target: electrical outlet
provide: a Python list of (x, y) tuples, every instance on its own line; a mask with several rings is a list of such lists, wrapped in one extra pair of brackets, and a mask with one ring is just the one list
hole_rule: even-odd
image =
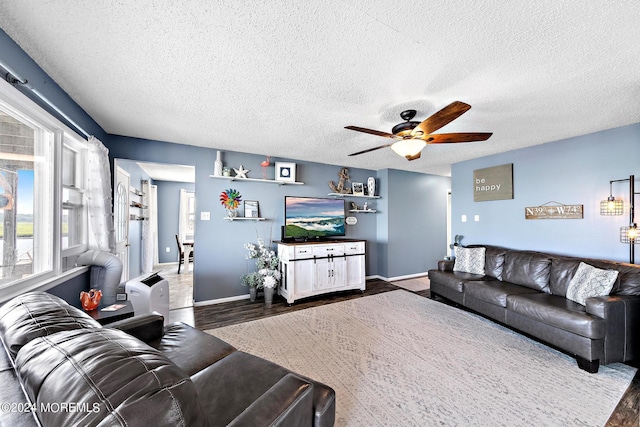
[(199, 218), (203, 221), (209, 221), (210, 219), (210, 212), (201, 212), (201, 218)]
[(475, 222), (479, 222), (480, 220), (480, 216), (478, 215), (474, 215), (474, 220)]
[(170, 251), (170, 247), (166, 247), (165, 250), (166, 253), (169, 253)]

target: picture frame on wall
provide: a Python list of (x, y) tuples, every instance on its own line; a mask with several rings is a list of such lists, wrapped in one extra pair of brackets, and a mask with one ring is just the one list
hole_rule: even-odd
[(356, 196), (364, 196), (364, 184), (360, 182), (352, 182), (352, 194)]
[(296, 164), (288, 162), (275, 162), (275, 180), (277, 181), (292, 182), (296, 182)]
[(258, 218), (259, 216), (259, 202), (257, 201), (251, 201), (245, 200), (244, 203), (244, 217), (251, 218)]

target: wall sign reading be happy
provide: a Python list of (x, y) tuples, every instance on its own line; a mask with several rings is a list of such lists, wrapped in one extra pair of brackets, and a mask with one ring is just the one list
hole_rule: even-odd
[(513, 199), (513, 164), (506, 164), (504, 165), (475, 170), (473, 174), (474, 184), (474, 202), (496, 200)]

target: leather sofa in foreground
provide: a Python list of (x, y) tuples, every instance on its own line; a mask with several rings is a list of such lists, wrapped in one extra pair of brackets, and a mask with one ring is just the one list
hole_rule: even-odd
[(103, 327), (82, 311), (69, 305), (58, 297), (42, 292), (32, 292), (17, 297), (0, 307), (0, 335), (5, 351), (0, 351), (0, 425), (15, 426), (225, 426), (333, 426), (335, 416), (335, 393), (330, 387), (299, 375), (266, 360), (237, 350), (224, 341), (181, 323), (176, 323), (163, 327), (163, 316), (151, 314), (124, 320)]
[[(531, 251), (513, 250), (492, 246), (473, 245), (463, 249), (484, 248), (483, 271), (453, 271), (459, 258), (454, 261), (440, 261), (437, 268), (429, 271), (431, 298), (439, 296), (451, 301), (556, 348), (576, 358), (580, 368), (593, 373), (597, 372), (600, 364), (631, 361), (640, 358), (640, 266), (610, 261), (578, 258)], [(600, 296), (580, 298), (582, 282), (596, 281), (590, 276), (581, 274), (585, 269), (596, 267), (596, 274), (617, 276), (612, 281), (612, 288)], [(470, 270), (467, 268), (456, 268), (456, 270)], [(580, 267), (581, 263), (588, 265)]]

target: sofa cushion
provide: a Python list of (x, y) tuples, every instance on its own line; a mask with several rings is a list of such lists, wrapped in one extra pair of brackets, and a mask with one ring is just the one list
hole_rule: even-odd
[(483, 247), (471, 248), (467, 248), (456, 245), (454, 249), (456, 258), (455, 257), (454, 271), (481, 275), (485, 275), (485, 255), (486, 249)]
[(598, 268), (609, 269), (615, 269), (619, 272), (618, 277), (614, 285), (610, 295), (619, 295), (640, 296), (640, 268), (638, 265), (618, 262), (600, 262), (592, 260), (588, 260), (588, 263)]
[(210, 365), (236, 351), (236, 348), (220, 339), (182, 323), (177, 322), (169, 325), (164, 328), (164, 333), (161, 339), (153, 342), (149, 343), (152, 347), (156, 348), (164, 355), (190, 376), (200, 371)]
[(566, 296), (566, 292), (570, 282), (574, 275), (581, 261), (579, 258), (557, 256), (553, 256), (551, 262), (549, 282), (550, 292), (552, 294), (562, 296)]
[(568, 286), (566, 297), (571, 300), (580, 304), (585, 305), (586, 298), (598, 296), (605, 296), (609, 294), (617, 278), (618, 274), (618, 270), (607, 270), (599, 269), (581, 261), (576, 271)]
[(43, 425), (187, 426), (198, 426), (205, 425), (196, 390), (189, 376), (172, 363), (158, 351), (121, 331), (107, 328), (101, 329), (65, 331), (32, 340), (21, 349), (16, 358), (16, 367), (25, 389), (32, 402), (58, 409), (66, 403), (81, 405), (71, 410), (38, 411), (38, 416)]
[(505, 262), (502, 277), (504, 281), (549, 293), (549, 280), (551, 261), (550, 255), (529, 251), (507, 251), (505, 255)]
[(13, 358), (25, 344), (36, 338), (67, 330), (101, 328), (100, 324), (81, 310), (70, 305), (60, 298), (45, 292), (30, 292), (21, 295), (9, 301), (0, 308), (0, 334)]
[(540, 292), (529, 288), (512, 284), (507, 282), (503, 282), (496, 280), (491, 280), (489, 281), (478, 281), (470, 282), (465, 284), (465, 296), (469, 296), (489, 303), (503, 307), (507, 307), (507, 296), (509, 295), (527, 293), (536, 293)]
[(614, 269), (619, 272), (617, 280), (616, 280), (610, 293), (612, 295), (640, 295), (640, 268), (638, 265), (612, 261), (594, 259), (563, 256), (557, 256), (553, 255), (552, 260), (550, 279), (551, 294), (566, 296), (566, 290), (570, 281), (578, 267), (581, 261), (598, 268), (603, 269)]
[(502, 280), (502, 277), (506, 250), (502, 248), (494, 247), (490, 246), (486, 246), (485, 259), (485, 273), (487, 276)]
[(605, 321), (601, 318), (587, 314), (584, 306), (560, 296), (543, 293), (529, 294), (511, 295), (507, 297), (507, 325), (509, 322), (509, 312), (514, 312), (542, 323), (585, 337), (592, 339), (602, 339), (605, 335)]

